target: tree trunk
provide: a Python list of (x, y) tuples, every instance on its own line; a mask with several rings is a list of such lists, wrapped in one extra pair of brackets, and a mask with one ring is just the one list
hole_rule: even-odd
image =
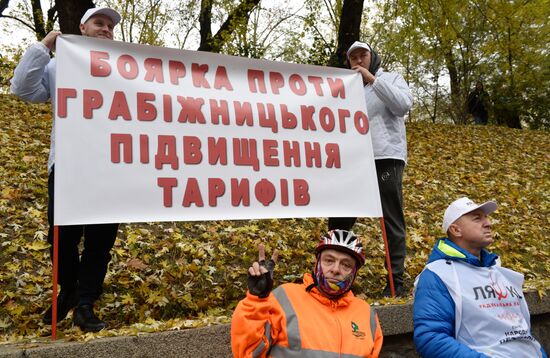
[(44, 21), (43, 11), (41, 5), (40, 0), (32, 0), (31, 3), (32, 10), (32, 14), (34, 25), (36, 37), (39, 41), (43, 39), (46, 35), (46, 27)]
[(434, 104), (432, 119), (432, 123), (436, 124), (436, 121), (438, 113), (438, 109), (439, 91), (439, 85), (438, 83), (439, 77), (437, 74), (434, 78), (435, 87), (434, 102), (433, 100)]
[(201, 8), (199, 17), (200, 33), (200, 45), (199, 50), (206, 51), (210, 51), (210, 46), (209, 46), (212, 36), (211, 26), (212, 10), (212, 0), (201, 0)]
[(59, 16), (59, 21), (60, 31), (65, 34), (81, 34), (79, 27), (81, 18), (86, 11), (86, 10), (95, 6), (92, 0), (56, 0), (55, 5), (57, 8)]
[(0, 14), (1, 16), (7, 7), (8, 7), (9, 3), (10, 0), (0, 0)]
[[(198, 50), (219, 53), (223, 46), (228, 40), (229, 37), (240, 23), (248, 23), (248, 21), (251, 11), (259, 4), (260, 0), (242, 0), (239, 4), (228, 16), (216, 34), (212, 36), (210, 27), (211, 21), (211, 9), (212, 3), (208, 0), (202, 0), (201, 5), (200, 24), (201, 42)], [(202, 28), (203, 24), (206, 28)]]
[(338, 38), (338, 46), (336, 52), (332, 54), (328, 64), (328, 66), (346, 68), (346, 52), (353, 42), (359, 40), (360, 34), (360, 30), (363, 8), (364, 0), (344, 0), (341, 18), (339, 23)]
[(455, 59), (451, 49), (448, 49), (445, 53), (445, 61), (446, 65), (449, 75), (450, 79), (451, 99), (451, 104), (453, 108), (452, 115), (456, 118), (453, 118), (453, 122), (462, 124), (466, 123), (466, 115), (460, 88), (460, 81), (458, 75), (458, 71), (456, 65)]
[(522, 129), (519, 113), (519, 104), (517, 100), (515, 85), (514, 77), (513, 56), (511, 32), (510, 24), (508, 24), (507, 31), (507, 38), (508, 42), (507, 44), (509, 76), (508, 77), (510, 81), (509, 87), (510, 91), (509, 98), (511, 98), (511, 107), (507, 119), (507, 127), (513, 128)]

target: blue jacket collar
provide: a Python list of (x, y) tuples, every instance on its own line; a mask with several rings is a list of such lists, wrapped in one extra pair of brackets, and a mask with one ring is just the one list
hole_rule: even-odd
[(447, 260), (456, 260), (465, 262), (475, 266), (484, 267), (489, 267), (495, 265), (498, 255), (491, 253), (484, 249), (481, 250), (481, 260), (464, 249), (455, 244), (447, 238), (439, 239), (435, 244), (427, 263), (442, 259)]

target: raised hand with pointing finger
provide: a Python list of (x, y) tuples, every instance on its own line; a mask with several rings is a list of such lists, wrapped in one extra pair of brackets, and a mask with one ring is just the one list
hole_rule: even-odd
[(247, 280), (249, 292), (253, 295), (263, 298), (267, 297), (273, 288), (273, 273), (278, 257), (278, 250), (274, 251), (271, 259), (266, 261), (265, 256), (265, 246), (262, 244), (258, 244), (258, 260), (251, 265), (248, 270), (248, 280)]

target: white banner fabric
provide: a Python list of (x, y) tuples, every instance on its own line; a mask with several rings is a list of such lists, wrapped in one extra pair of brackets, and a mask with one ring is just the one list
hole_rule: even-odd
[(55, 225), (125, 222), (177, 221), (233, 219), (327, 217), (382, 217), (367, 114), (360, 75), (351, 70), (249, 59), (224, 55), (141, 45), (64, 34), (57, 41), (55, 132), (56, 139), (55, 166)]

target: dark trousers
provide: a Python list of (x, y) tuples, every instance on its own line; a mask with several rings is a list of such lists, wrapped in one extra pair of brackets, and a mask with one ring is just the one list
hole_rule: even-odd
[(488, 122), (488, 117), (487, 113), (474, 113), (473, 115), (474, 119), (474, 123), (477, 125), (486, 125)]
[[(382, 209), (384, 218), (393, 277), (395, 284), (403, 284), (404, 266), (406, 252), (405, 231), (405, 221), (403, 211), (402, 178), (405, 164), (402, 160), (388, 159), (383, 159), (379, 160), (375, 160)], [(329, 218), (328, 225), (330, 230), (336, 229), (351, 230), (357, 218)]]
[[(79, 304), (91, 304), (101, 296), (103, 283), (111, 257), (110, 253), (115, 241), (119, 224), (75, 225), (59, 226), (58, 253), (58, 280), (62, 290), (72, 291), (76, 289), (80, 298)], [(50, 251), (53, 261), (54, 193), (54, 169), (53, 167), (48, 179), (48, 221), (49, 225), (48, 242), (52, 245)], [(84, 235), (84, 247), (80, 257), (79, 253), (79, 244)]]

